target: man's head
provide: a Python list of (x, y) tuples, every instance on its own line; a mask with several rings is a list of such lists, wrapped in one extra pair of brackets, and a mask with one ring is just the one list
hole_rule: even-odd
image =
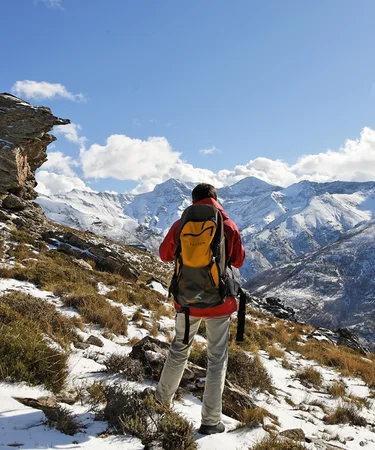
[(213, 186), (209, 184), (205, 183), (200, 183), (193, 189), (192, 194), (192, 199), (193, 203), (195, 203), (203, 199), (208, 198), (212, 198), (217, 201), (217, 195), (216, 188)]

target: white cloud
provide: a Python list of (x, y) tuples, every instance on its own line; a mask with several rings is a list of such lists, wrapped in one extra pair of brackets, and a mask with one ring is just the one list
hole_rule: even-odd
[(70, 177), (72, 176), (76, 176), (73, 170), (72, 171), (72, 166), (76, 166), (78, 164), (69, 156), (64, 156), (63, 153), (58, 151), (59, 152), (49, 152), (47, 155), (48, 159), (42, 166), (42, 170), (53, 171)]
[(221, 151), (215, 146), (210, 147), (212, 148), (201, 149), (200, 152), (200, 153), (208, 155), (209, 154), (213, 154)]
[(61, 125), (55, 126), (53, 131), (54, 133), (63, 135), (68, 141), (76, 144), (82, 147), (84, 147), (85, 142), (87, 141), (86, 137), (82, 136), (78, 136), (81, 130), (81, 126), (79, 124), (71, 123), (66, 125)]
[(36, 179), (38, 183), (36, 190), (41, 194), (48, 195), (59, 194), (63, 194), (68, 192), (74, 189), (85, 190), (92, 190), (86, 186), (84, 182), (78, 177), (76, 175), (68, 176), (64, 174), (59, 174), (54, 172), (50, 172), (45, 170), (39, 170), (36, 175)]
[(63, 10), (62, 4), (62, 0), (34, 0), (35, 2), (35, 4), (40, 3), (42, 3), (49, 8), (54, 8)]
[(59, 98), (65, 98), (73, 101), (80, 102), (85, 101), (85, 97), (82, 93), (74, 94), (68, 91), (62, 84), (45, 82), (45, 81), (40, 82), (29, 80), (24, 80), (22, 81), (18, 81), (12, 86), (12, 91), (16, 96), (31, 99), (37, 100)]
[(139, 180), (145, 178), (155, 178), (160, 179), (164, 173), (168, 172), (179, 162), (179, 153), (173, 151), (165, 137), (151, 137), (144, 141), (139, 139), (133, 139), (124, 135), (112, 135), (107, 140), (106, 145), (94, 144), (86, 150), (81, 153), (81, 161), (84, 174), (85, 177), (102, 178), (113, 178), (121, 180)]
[[(173, 151), (165, 137), (151, 137), (147, 140), (133, 139), (124, 135), (111, 135), (105, 145), (94, 144), (87, 149), (81, 149), (80, 162), (85, 178), (97, 179), (110, 178), (138, 181), (138, 185), (133, 192), (140, 193), (152, 190), (155, 185), (163, 182), (170, 178), (174, 178), (189, 182), (207, 182), (219, 187), (233, 184), (248, 176), (253, 176), (272, 184), (285, 187), (305, 179), (320, 182), (340, 180), (345, 181), (367, 181), (375, 179), (375, 131), (364, 127), (358, 140), (347, 140), (342, 148), (336, 151), (330, 150), (323, 153), (302, 156), (295, 164), (289, 164), (281, 160), (273, 160), (262, 157), (251, 160), (246, 164), (236, 166), (232, 169), (224, 169), (216, 173), (208, 169), (197, 168), (183, 160), (178, 152)], [(37, 178), (50, 191), (54, 192), (73, 188), (86, 189), (85, 183), (77, 177), (72, 169), (78, 163), (59, 152), (50, 153), (50, 160), (42, 168), (55, 172), (51, 178), (47, 179), (47, 172)], [(66, 134), (72, 142), (81, 143), (78, 133), (79, 128), (73, 128)]]

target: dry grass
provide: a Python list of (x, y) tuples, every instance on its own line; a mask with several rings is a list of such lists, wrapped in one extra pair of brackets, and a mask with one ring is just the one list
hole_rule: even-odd
[(336, 347), (330, 344), (312, 341), (308, 341), (305, 345), (299, 346), (298, 351), (308, 359), (317, 361), (319, 364), (338, 369), (343, 376), (361, 377), (368, 385), (371, 388), (375, 387), (375, 365), (371, 359), (374, 355), (371, 355), (369, 360), (364, 359), (361, 355), (346, 347), (340, 346)]
[[(298, 343), (302, 341), (302, 336), (305, 332), (305, 327), (289, 322), (279, 320), (272, 324), (266, 323), (258, 323), (250, 319), (246, 319), (245, 328), (244, 342), (240, 344), (243, 349), (250, 351), (255, 351), (258, 349), (266, 350), (271, 346), (277, 343), (288, 350), (295, 350), (299, 347)], [(235, 340), (237, 321), (232, 321), (231, 330), (232, 342)]]
[(107, 329), (116, 334), (121, 334), (125, 336), (127, 335), (128, 320), (122, 313), (121, 307), (113, 306), (102, 296), (98, 294), (87, 294), (84, 292), (78, 292), (76, 291), (63, 298), (64, 303), (69, 306), (76, 308), (79, 313), (87, 322), (97, 324)]
[(327, 388), (328, 392), (333, 398), (337, 398), (341, 397), (341, 398), (345, 397), (346, 393), (346, 387), (344, 383), (336, 381), (335, 381)]
[(298, 442), (294, 442), (289, 440), (279, 438), (275, 435), (271, 435), (270, 437), (267, 437), (253, 446), (248, 449), (251, 450), (305, 450), (306, 446)]
[(55, 428), (59, 431), (65, 434), (69, 435), (73, 435), (80, 431), (82, 424), (78, 420), (76, 416), (74, 415), (66, 408), (60, 406), (56, 408), (47, 408), (43, 410), (47, 420), (46, 422), (48, 426)]
[(308, 366), (296, 373), (296, 377), (300, 380), (302, 384), (309, 386), (312, 385), (316, 387), (320, 387), (322, 385), (323, 379), (321, 372), (317, 369), (311, 366)]
[(162, 448), (166, 450), (173, 450), (177, 449), (186, 450), (195, 450), (197, 447), (193, 425), (181, 416), (168, 408), (157, 403), (153, 395), (141, 393), (130, 390), (125, 391), (118, 387), (114, 386), (108, 386), (105, 390), (106, 405), (103, 412), (104, 417), (115, 431), (121, 434), (129, 434), (138, 437), (146, 448)]
[(29, 245), (22, 243), (17, 244), (19, 245), (11, 245), (7, 252), (8, 256), (13, 257), (20, 262), (22, 262), (27, 259), (36, 257), (36, 255), (32, 250)]
[(0, 239), (0, 259), (1, 261), (4, 257), (4, 250), (5, 252), (4, 244), (4, 240), (2, 239)]
[(20, 230), (19, 230), (14, 227), (14, 228), (11, 229), (11, 235), (13, 240), (20, 243), (29, 244), (34, 244), (35, 242), (35, 237), (24, 231)]
[(0, 380), (9, 379), (13, 381), (23, 381), (33, 385), (44, 384), (47, 388), (57, 392), (61, 390), (67, 375), (67, 354), (50, 346), (49, 342), (44, 336), (42, 331), (37, 323), (30, 320), (26, 320), (19, 314), (4, 303), (0, 303)]
[(142, 364), (139, 360), (133, 359), (126, 355), (120, 354), (110, 354), (103, 363), (106, 367), (107, 372), (121, 374), (122, 377), (129, 381), (133, 381), (142, 382), (145, 376), (144, 369)]
[(367, 422), (365, 418), (361, 416), (357, 410), (354, 405), (345, 405), (341, 406), (338, 406), (334, 411), (327, 415), (323, 419), (325, 423), (330, 425), (339, 424), (349, 424), (359, 426), (366, 426)]
[(227, 379), (232, 382), (240, 386), (247, 391), (255, 390), (273, 392), (272, 380), (266, 369), (264, 367), (258, 355), (250, 358), (241, 348), (230, 347), (228, 356)]
[(241, 412), (241, 427), (254, 428), (261, 425), (264, 425), (264, 419), (268, 417), (273, 417), (268, 411), (260, 407), (256, 407), (252, 409), (246, 408)]
[(36, 298), (21, 292), (14, 292), (0, 297), (0, 302), (6, 305), (27, 321), (31, 323), (37, 323), (42, 331), (48, 335), (52, 339), (60, 344), (64, 349), (69, 349), (70, 344), (81, 340), (76, 331), (77, 327), (82, 328), (83, 324), (81, 318), (69, 318), (58, 312), (54, 306), (41, 299)]
[(270, 360), (278, 358), (283, 358), (285, 355), (285, 351), (275, 346), (271, 346), (267, 349), (268, 355)]

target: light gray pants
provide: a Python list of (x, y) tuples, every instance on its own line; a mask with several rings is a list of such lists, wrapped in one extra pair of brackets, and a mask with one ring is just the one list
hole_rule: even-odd
[[(207, 346), (208, 363), (202, 410), (202, 424), (207, 425), (217, 425), (221, 420), (222, 400), (228, 357), (228, 343), (230, 323), (230, 316), (215, 318), (206, 318)], [(183, 342), (185, 330), (185, 315), (179, 312), (176, 317), (176, 322), (175, 337), (171, 345), (169, 353), (162, 372), (161, 377), (156, 389), (156, 398), (164, 404), (170, 405), (174, 395), (180, 383), (195, 335), (199, 327), (202, 318), (189, 316), (190, 326), (189, 342), (187, 346)]]

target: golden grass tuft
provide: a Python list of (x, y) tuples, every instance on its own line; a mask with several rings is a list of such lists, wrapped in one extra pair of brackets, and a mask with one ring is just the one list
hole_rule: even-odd
[(121, 307), (117, 306), (113, 306), (102, 296), (98, 294), (87, 294), (83, 292), (79, 292), (75, 291), (62, 299), (67, 306), (71, 306), (75, 308), (87, 322), (97, 324), (109, 330), (115, 334), (127, 335), (128, 322), (126, 317), (123, 315)]
[(322, 385), (323, 379), (321, 372), (317, 369), (311, 366), (308, 366), (296, 373), (296, 377), (300, 380), (302, 384), (307, 385), (312, 385), (316, 387), (320, 387)]
[(345, 397), (346, 393), (346, 387), (344, 383), (338, 381), (334, 381), (328, 388), (328, 392), (333, 398), (337, 398), (341, 397), (341, 398)]
[(72, 343), (82, 340), (78, 337), (77, 328), (83, 328), (83, 323), (81, 319), (77, 317), (70, 318), (65, 316), (56, 310), (55, 306), (48, 303), (45, 300), (33, 297), (24, 293), (16, 291), (0, 297), (0, 304), (6, 305), (28, 322), (33, 322), (37, 323), (41, 330), (53, 340), (57, 342), (64, 348), (68, 350), (71, 342)]
[(0, 380), (4, 380), (8, 379), (18, 382), (23, 381), (33, 385), (43, 384), (49, 389), (55, 392), (59, 391), (63, 388), (67, 373), (67, 354), (51, 346), (37, 323), (30, 320), (23, 319), (20, 314), (10, 308), (7, 304), (1, 303), (0, 306)]

